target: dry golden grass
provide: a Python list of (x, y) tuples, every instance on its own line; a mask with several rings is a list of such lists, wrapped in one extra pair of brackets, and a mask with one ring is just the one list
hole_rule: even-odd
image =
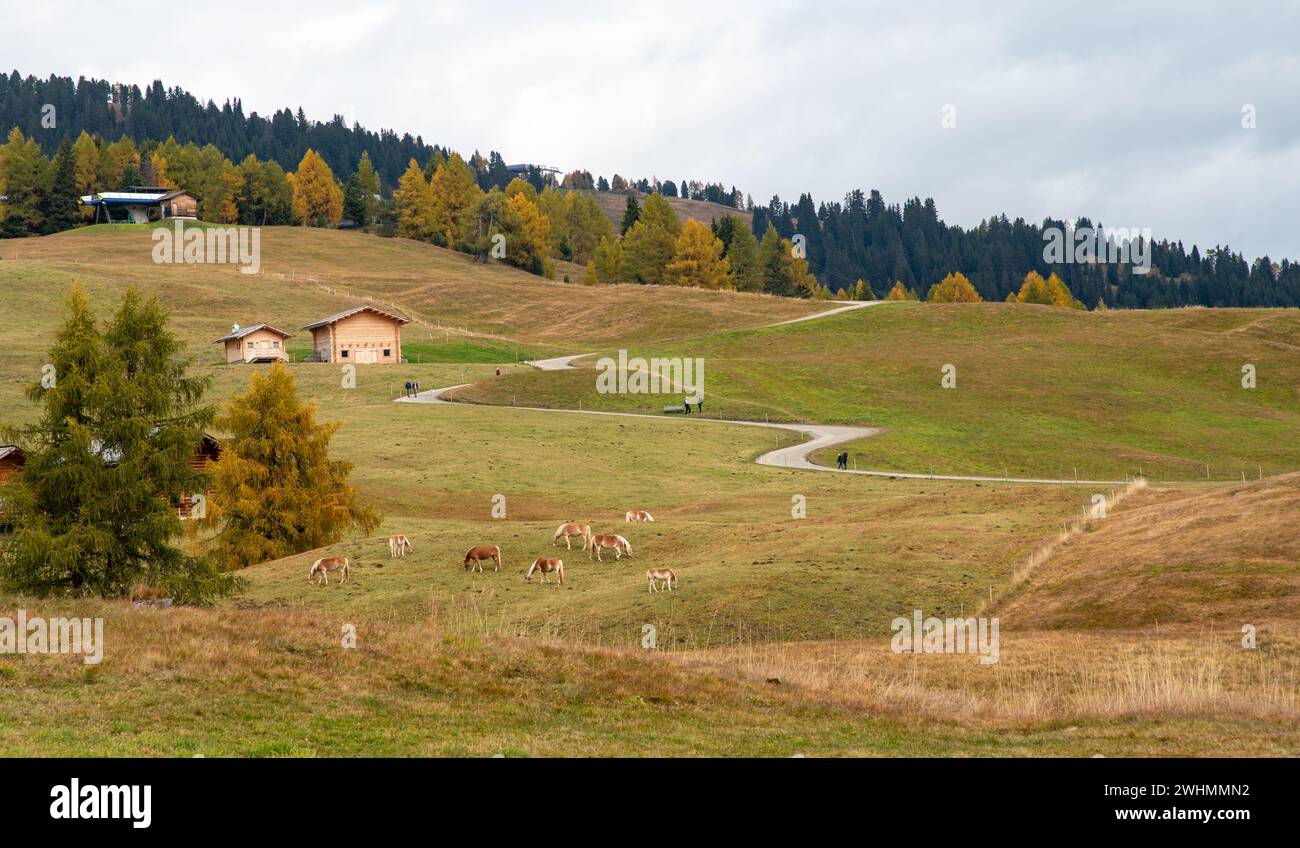
[[(667, 201), (676, 213), (680, 220), (694, 219), (708, 224), (729, 214), (737, 217), (748, 226), (752, 226), (752, 212), (705, 201), (666, 197)], [(620, 225), (626, 209), (627, 193), (597, 192), (594, 195), (602, 209), (616, 228)], [(643, 205), (647, 195), (640, 192), (635, 192), (638, 203)]]
[[(895, 654), (888, 639), (856, 642), (772, 643), (670, 655), (675, 661), (694, 668), (730, 672), (745, 680), (780, 680), (825, 701), (865, 707), (874, 713), (990, 725), (1158, 718), (1246, 719), (1300, 725), (1300, 627), (1290, 621), (1261, 624), (1258, 649), (1243, 648), (1240, 632), (1227, 627), (1199, 632), (1190, 627), (1098, 633), (1002, 630), (999, 662), (985, 666), (972, 654)], [(1196, 750), (1190, 739), (1181, 741), (1182, 751)]]
[(1171, 623), (1219, 623), (1236, 626), (1272, 619), (1296, 620), (1300, 590), (1300, 535), (1296, 531), (1300, 505), (1300, 472), (1258, 481), (1209, 487), (1149, 488), (1138, 492), (1121, 508), (1063, 544), (1028, 576), (1020, 593), (997, 607), (998, 614), (1024, 628), (1140, 627)]
[[(1140, 478), (1120, 487), (1113, 488), (1108, 492), (1098, 493), (1103, 501), (1103, 505), (1092, 502), (1081, 510), (1079, 515), (1062, 522), (1060, 531), (1043, 540), (1019, 563), (1014, 567), (1009, 578), (1000, 589), (1001, 597), (997, 599), (997, 604), (1019, 592), (1032, 573), (1050, 559), (1063, 546), (1081, 534), (1091, 530), (1121, 503), (1135, 493), (1147, 488), (1147, 481)], [(984, 598), (978, 612), (984, 614), (997, 605)]]
[[(478, 265), (467, 255), (404, 239), (386, 239), (360, 233), (273, 226), (262, 230), (260, 275), (241, 275), (233, 265), (157, 265), (152, 262), (152, 241), (148, 227), (98, 227), (41, 238), (12, 240), (0, 245), (0, 285), (19, 293), (40, 285), (37, 315), (60, 305), (62, 290), (73, 279), (89, 280), (94, 288), (123, 289), (128, 282), (159, 294), (180, 320), (202, 317), (201, 340), (210, 341), (228, 331), (230, 323), (262, 321), (293, 330), (334, 310), (366, 301), (400, 310), (415, 320), (412, 334), (446, 327), (488, 337), (509, 338), (529, 347), (563, 345), (562, 354), (603, 345), (672, 338), (760, 326), (824, 310), (824, 304), (772, 296), (653, 286), (586, 286), (549, 280), (497, 263)], [(22, 300), (12, 306), (27, 311)]]
[[(932, 756), (1152, 754), (1292, 755), (1300, 750), (1295, 704), (1295, 666), (1266, 653), (1284, 640), (1294, 658), (1295, 632), (1266, 635), (1263, 652), (1239, 657), (1225, 646), (1163, 636), (1159, 645), (1116, 635), (1018, 637), (1007, 641), (999, 666), (981, 668), (972, 657), (895, 657), (885, 642), (770, 645), (689, 654), (578, 646), (542, 638), (469, 637), (437, 621), (397, 621), (302, 609), (136, 609), (123, 602), (9, 600), (0, 605), (0, 616), (13, 617), (21, 606), (31, 615), (104, 616), (104, 662), (86, 667), (76, 655), (0, 656), (0, 754), (11, 756), (491, 756), (791, 756)], [(356, 625), (356, 648), (342, 647), (343, 625)]]

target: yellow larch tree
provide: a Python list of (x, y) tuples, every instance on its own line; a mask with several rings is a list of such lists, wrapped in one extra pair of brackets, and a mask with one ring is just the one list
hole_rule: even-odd
[(673, 258), (665, 267), (663, 282), (670, 285), (690, 286), (708, 289), (732, 289), (733, 285), (728, 260), (723, 254), (724, 247), (721, 241), (712, 234), (711, 228), (696, 219), (688, 219), (677, 239)]
[(332, 225), (341, 219), (343, 210), (342, 190), (329, 167), (321, 157), (309, 148), (300, 163), (293, 179), (293, 211), (305, 226), (320, 227)]

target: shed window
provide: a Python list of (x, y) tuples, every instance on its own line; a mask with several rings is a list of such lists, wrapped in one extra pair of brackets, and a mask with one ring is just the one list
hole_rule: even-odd
[(342, 358), (347, 358), (349, 354), (349, 350), (342, 350), (340, 354)]
[(247, 346), (250, 350), (254, 348), (254, 342), (250, 340), (250, 341), (247, 342)]
[(272, 344), (274, 349), (279, 349), (280, 347), (280, 341), (276, 340), (272, 342)]
[(391, 355), (391, 349), (384, 349), (383, 354), (384, 357), (390, 357)]

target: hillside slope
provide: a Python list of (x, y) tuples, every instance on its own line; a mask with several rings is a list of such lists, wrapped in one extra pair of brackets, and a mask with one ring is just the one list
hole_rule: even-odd
[[(743, 209), (737, 209), (720, 204), (686, 198), (664, 197), (682, 222), (693, 218), (707, 224), (719, 220), (726, 215), (733, 215), (752, 228), (752, 213)], [(620, 225), (626, 210), (627, 197), (631, 194), (637, 198), (638, 204), (643, 204), (648, 195), (640, 192), (593, 192), (594, 196), (604, 212), (616, 228)]]
[[(871, 425), (886, 432), (850, 447), (850, 458), (859, 468), (978, 475), (1071, 478), (1119, 480), (1140, 472), (1152, 480), (1206, 480), (1238, 479), (1300, 470), (1300, 311), (1243, 309), (1083, 312), (1023, 304), (942, 304), (890, 303), (814, 321), (664, 344), (635, 346), (629, 356), (701, 357), (706, 365), (705, 413), (722, 418)], [(454, 397), (477, 402), (641, 412), (657, 411), (656, 396), (597, 392), (591, 358), (587, 370), (524, 374), (459, 390)], [(1242, 388), (1243, 366), (1255, 368), (1256, 389)], [(954, 386), (944, 388), (944, 367), (951, 366)], [(840, 448), (830, 448), (820, 459), (826, 464)]]
[(1295, 621), (1300, 610), (1300, 533), (1295, 532), (1300, 509), (1300, 472), (1260, 481), (1191, 489), (1147, 488), (1085, 533), (1068, 543), (1031, 574), (1014, 599), (999, 607), (999, 615), (1023, 628), (1086, 629), (1178, 624), (1227, 625), (1231, 628), (1280, 620)]
[[(719, 329), (757, 326), (820, 311), (821, 304), (766, 296), (649, 286), (582, 286), (547, 280), (501, 264), (479, 265), (463, 254), (408, 240), (384, 239), (359, 233), (296, 228), (262, 228), (261, 274), (243, 275), (232, 265), (154, 264), (152, 227), (103, 225), (47, 237), (0, 241), (0, 283), (6, 314), (22, 316), (22, 320), (0, 322), (0, 387), (0, 401), (15, 397), (11, 377), (25, 381), (38, 370), (71, 283), (81, 282), (100, 306), (112, 305), (129, 284), (158, 295), (172, 314), (172, 327), (201, 362), (219, 360), (221, 351), (210, 343), (229, 331), (231, 325), (266, 322), (294, 332), (311, 321), (362, 302), (373, 302), (406, 313), (414, 322), (404, 330), (404, 342), (431, 345), (462, 339), (493, 344), (503, 362), (608, 344), (619, 345), (707, 333)], [(310, 346), (301, 334), (289, 346)]]

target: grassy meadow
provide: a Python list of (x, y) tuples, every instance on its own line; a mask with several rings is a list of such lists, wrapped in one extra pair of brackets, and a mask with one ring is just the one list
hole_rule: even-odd
[[(1152, 484), (1062, 543), (1056, 531), (1089, 504), (1090, 488), (856, 477), (759, 466), (752, 460), (796, 435), (687, 417), (623, 418), (512, 408), (538, 406), (648, 412), (669, 398), (596, 395), (593, 371), (539, 372), (519, 360), (581, 352), (706, 357), (708, 417), (878, 424), (886, 432), (851, 448), (860, 467), (980, 472), (1114, 474), (1191, 480), (1206, 454), (1220, 480), (1238, 465), (1274, 473), (1296, 468), (1300, 317), (1278, 309), (1076, 314), (1022, 306), (885, 304), (810, 323), (752, 329), (825, 309), (826, 305), (675, 288), (567, 286), (423, 245), (356, 234), (273, 229), (263, 232), (263, 274), (243, 276), (231, 268), (152, 265), (147, 228), (101, 228), (0, 244), (0, 284), (21, 320), (0, 322), (0, 422), (17, 424), (37, 415), (21, 390), (36, 379), (69, 284), (80, 281), (105, 316), (128, 283), (160, 296), (217, 404), (243, 388), (258, 366), (223, 366), (213, 340), (238, 323), (265, 321), (288, 330), (366, 299), (408, 313), (403, 367), (360, 366), (355, 389), (343, 389), (337, 365), (291, 364), (300, 395), (317, 402), (319, 418), (341, 422), (332, 453), (353, 463), (358, 490), (386, 516), (376, 534), (244, 569), (247, 589), (208, 608), (138, 609), (123, 601), (0, 596), (0, 614), (104, 616), (105, 661), (85, 667), (76, 656), (0, 656), (0, 754), (112, 756), (591, 755), (759, 756), (1294, 755), (1300, 752), (1300, 629), (1294, 605), (1300, 562), (1292, 520), (1300, 503), (1298, 475), (1249, 482)], [(972, 656), (894, 655), (889, 622), (916, 609), (941, 617), (972, 614), (990, 601), (1003, 635), (1000, 662), (987, 667)], [(570, 519), (630, 538), (633, 558), (598, 562), (551, 544), (556, 525)], [(429, 388), (472, 382), (457, 405), (392, 403), (407, 379)], [(355, 568), (347, 585), (308, 586), (309, 563), (332, 552), (350, 556)], [(527, 565), (538, 555), (565, 558), (566, 585), (525, 583)], [(502, 546), (502, 572), (466, 573), (461, 559), (477, 543)], [(678, 592), (649, 594), (643, 572), (653, 565), (677, 570)], [(415, 551), (389, 560), (384, 536), (407, 533)], [(1259, 389), (1240, 389), (1240, 363), (1257, 365)], [(1259, 651), (1239, 648), (1243, 623), (1259, 627)], [(958, 389), (939, 389), (940, 366), (957, 365)], [(654, 524), (623, 523), (628, 508), (652, 511)], [(340, 645), (344, 626), (356, 627), (356, 648)], [(647, 625), (654, 627), (656, 651), (643, 648)]]
[[(629, 349), (629, 356), (701, 357), (705, 361), (706, 415), (724, 418), (873, 425), (886, 432), (848, 448), (859, 468), (898, 471), (1059, 478), (1118, 479), (1140, 474), (1157, 481), (1204, 481), (1219, 481), (1277, 475), (1300, 467), (1300, 310), (1179, 310), (1087, 313), (1021, 304), (942, 304), (886, 303), (820, 320)], [(477, 402), (628, 411), (656, 411), (669, 396), (597, 393), (592, 357), (574, 372), (526, 373), (460, 390), (452, 397)], [(1255, 366), (1257, 389), (1242, 388), (1242, 366)], [(942, 388), (943, 367), (955, 367), (956, 387)], [(829, 465), (839, 448), (830, 448), (817, 459)]]

